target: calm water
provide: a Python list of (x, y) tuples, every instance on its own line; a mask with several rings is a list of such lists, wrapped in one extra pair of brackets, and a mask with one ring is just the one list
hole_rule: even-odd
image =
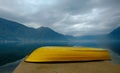
[[(17, 66), (18, 62), (13, 64), (9, 66), (1, 67), (3, 65), (8, 64), (13, 62), (18, 61), (21, 59), (22, 59), (27, 55), (29, 54), (34, 50), (39, 47), (46, 46), (77, 46), (92, 47), (105, 48), (109, 50), (110, 50), (111, 54), (113, 60), (112, 61), (118, 64), (120, 64), (120, 55), (119, 57), (120, 53), (120, 48), (119, 48), (120, 46), (118, 40), (116, 43), (115, 41), (110, 43), (110, 42), (106, 44), (107, 43), (103, 43), (96, 41), (84, 41), (80, 42), (47, 42), (31, 43), (30, 42), (24, 43), (26, 42), (22, 43), (24, 42), (20, 43), (22, 42), (10, 43), (0, 43), (0, 69), (1, 73), (3, 70), (3, 72), (9, 70), (7, 71), (11, 71)], [(10, 72), (5, 72), (8, 73), (12, 73)]]
[(67, 46), (69, 45), (63, 42), (48, 42), (34, 43), (29, 43), (31, 42), (27, 43), (29, 42), (26, 43), (22, 42), (24, 43), (18, 42), (16, 43), (1, 43), (0, 46), (0, 65), (4, 65), (4, 64), (12, 62), (23, 58), (34, 50), (39, 47), (46, 46)]

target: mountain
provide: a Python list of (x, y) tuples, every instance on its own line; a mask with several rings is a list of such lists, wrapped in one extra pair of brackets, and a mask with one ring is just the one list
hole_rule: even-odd
[(9, 41), (66, 41), (66, 40), (65, 36), (59, 33), (58, 33), (47, 27), (41, 27), (37, 29), (26, 27), (28, 26), (25, 26), (22, 24), (12, 21), (1, 18), (0, 19), (0, 40), (2, 41), (6, 41), (4, 40)]
[(107, 40), (107, 39), (113, 41), (120, 41), (120, 27), (117, 28), (113, 30), (113, 31), (108, 34), (98, 35), (90, 35), (78, 36), (74, 37), (76, 36), (66, 36), (69, 40), (70, 41), (78, 41), (76, 42), (83, 41), (94, 41), (103, 42)]
[(49, 41), (66, 41), (67, 38), (63, 35), (59, 33), (54, 31), (51, 29), (47, 27), (41, 27), (37, 29), (36, 30), (37, 33), (39, 38), (41, 38), (41, 41), (43, 39)]
[[(30, 34), (28, 35), (29, 32), (34, 33), (32, 31), (35, 29), (29, 28), (19, 23), (8, 20), (1, 18), (0, 19), (0, 36), (1, 40), (20, 40), (24, 39), (29, 38)], [(31, 36), (32, 36), (32, 35), (31, 34)]]
[(115, 29), (109, 34), (110, 38), (116, 40), (114, 39), (119, 40), (120, 40), (120, 27), (119, 27)]
[(115, 52), (120, 55), (120, 27), (119, 27), (115, 29), (110, 33), (108, 35), (108, 39), (109, 37), (108, 44), (109, 48)]

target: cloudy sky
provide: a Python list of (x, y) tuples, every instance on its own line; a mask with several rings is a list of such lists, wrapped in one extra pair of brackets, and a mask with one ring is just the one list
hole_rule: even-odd
[(38, 28), (42, 26), (47, 27), (49, 27), (60, 33), (70, 35), (78, 36), (85, 35), (104, 34), (111, 32), (111, 30), (112, 30), (120, 26), (120, 0), (0, 0), (0, 17), (4, 18), (21, 23), (27, 26), (31, 27)]

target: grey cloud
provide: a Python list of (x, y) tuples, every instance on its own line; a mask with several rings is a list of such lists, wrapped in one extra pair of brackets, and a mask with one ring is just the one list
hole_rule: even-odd
[(54, 30), (64, 34), (75, 35), (85, 35), (100, 34), (104, 34), (108, 33), (113, 29), (120, 26), (120, 5), (120, 0), (52, 0), (51, 2), (48, 0), (27, 0), (11, 0), (13, 1), (7, 0), (0, 0), (0, 17), (6, 18), (11, 20), (16, 21), (28, 26), (32, 26), (32, 25), (36, 27), (42, 26), (46, 26), (54, 29)]
[(27, 19), (23, 17), (25, 16), (18, 15), (4, 10), (0, 9), (0, 17), (4, 17), (3, 18), (11, 20), (22, 23), (30, 21)]
[(82, 14), (83, 12), (83, 14), (88, 12), (92, 9), (90, 8), (93, 8), (93, 6), (90, 0), (73, 0), (75, 1), (71, 0), (61, 0), (63, 1), (60, 0), (59, 5), (58, 3), (58, 8), (65, 12), (67, 12), (74, 15), (78, 14)]

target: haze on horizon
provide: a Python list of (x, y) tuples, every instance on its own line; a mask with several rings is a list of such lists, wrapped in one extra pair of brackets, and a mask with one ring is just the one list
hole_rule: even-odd
[(42, 26), (51, 28), (58, 32), (69, 35), (79, 36), (82, 35), (91, 35), (102, 34), (106, 34), (110, 32), (114, 29), (120, 26), (120, 0), (0, 0), (0, 16), (1, 18), (5, 18), (10, 20), (18, 22), (30, 27), (38, 28)]

